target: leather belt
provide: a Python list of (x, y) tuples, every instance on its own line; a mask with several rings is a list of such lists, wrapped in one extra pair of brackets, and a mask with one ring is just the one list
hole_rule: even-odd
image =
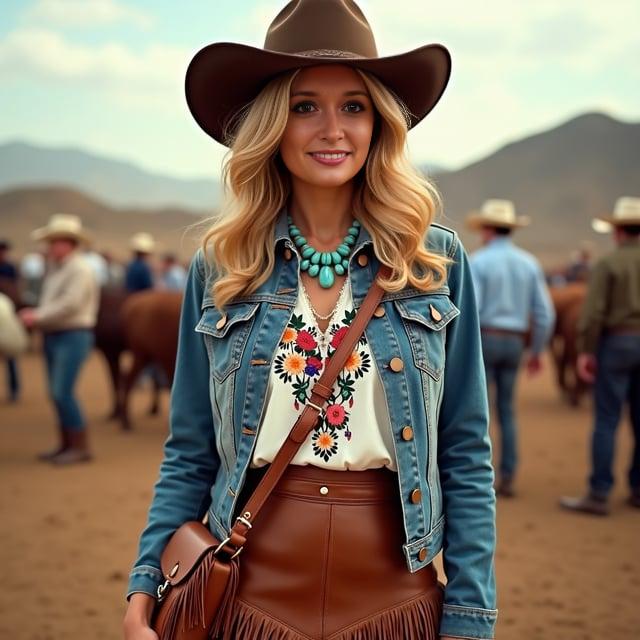
[(526, 332), (522, 331), (506, 329), (497, 328), (489, 327), (481, 327), (481, 332), (492, 335), (506, 336), (513, 337), (513, 336), (518, 337), (525, 338)]
[(640, 327), (622, 326), (606, 328), (606, 334), (611, 335), (640, 335)]

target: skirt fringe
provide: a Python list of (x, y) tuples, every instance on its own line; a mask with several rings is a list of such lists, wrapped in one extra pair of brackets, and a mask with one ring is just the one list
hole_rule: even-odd
[[(442, 604), (442, 594), (436, 596), (432, 593), (425, 594), (376, 614), (328, 636), (325, 640), (437, 640)], [(301, 634), (278, 620), (240, 600), (236, 600), (232, 617), (220, 640), (308, 640), (309, 636)]]

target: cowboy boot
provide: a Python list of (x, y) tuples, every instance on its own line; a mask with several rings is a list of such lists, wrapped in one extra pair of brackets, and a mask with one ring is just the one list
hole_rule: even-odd
[(69, 447), (50, 459), (50, 462), (56, 465), (66, 465), (90, 461), (92, 456), (89, 450), (86, 430), (76, 430), (66, 429), (67, 435), (69, 439)]
[(607, 497), (599, 495), (590, 492), (585, 495), (578, 497), (562, 497), (560, 500), (560, 506), (565, 509), (571, 511), (585, 513), (593, 515), (605, 516), (609, 514), (609, 506)]
[(514, 497), (515, 493), (513, 485), (513, 476), (503, 476), (497, 484), (495, 490), (497, 495), (503, 497)]
[(51, 461), (51, 459), (57, 456), (70, 447), (70, 443), (67, 431), (63, 428), (59, 428), (59, 445), (49, 450), (42, 452), (37, 455), (37, 459), (41, 461)]

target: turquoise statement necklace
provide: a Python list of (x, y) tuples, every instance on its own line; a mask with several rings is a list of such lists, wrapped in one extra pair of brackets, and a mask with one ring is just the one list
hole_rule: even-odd
[(312, 277), (317, 277), (321, 288), (330, 289), (334, 284), (336, 275), (344, 275), (348, 269), (349, 259), (359, 233), (360, 223), (355, 218), (342, 242), (335, 250), (328, 252), (321, 252), (311, 246), (298, 228), (294, 224), (290, 214), (287, 219), (290, 237), (301, 252), (302, 258), (300, 265), (301, 270), (305, 271)]

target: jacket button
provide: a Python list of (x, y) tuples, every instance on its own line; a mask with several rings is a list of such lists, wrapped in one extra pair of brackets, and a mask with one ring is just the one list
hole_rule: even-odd
[(422, 494), (420, 489), (414, 489), (411, 493), (410, 499), (413, 504), (421, 504)]
[(226, 315), (224, 316), (223, 316), (217, 321), (216, 326), (217, 329), (222, 329), (225, 325), (227, 321), (227, 319)]
[(409, 426), (405, 426), (402, 430), (402, 436), (403, 440), (407, 441), (411, 441), (413, 438), (413, 429)]
[(432, 305), (430, 305), (430, 309), (431, 315), (434, 321), (439, 322), (442, 318), (442, 316), (440, 312)]
[(361, 267), (365, 267), (368, 263), (368, 258), (366, 254), (360, 254), (357, 259), (358, 263)]
[(398, 357), (395, 357), (390, 360), (389, 365), (391, 369), (395, 372), (398, 372), (402, 370), (404, 366), (402, 359)]
[(385, 310), (383, 306), (378, 306), (374, 312), (373, 315), (378, 318), (383, 317), (385, 314)]
[(322, 495), (326, 495), (330, 492), (329, 491), (328, 487), (324, 486), (321, 486), (319, 490)]
[(427, 549), (423, 547), (419, 550), (418, 555), (418, 559), (420, 562), (424, 562), (426, 560), (427, 556)]
[(284, 256), (287, 261), (291, 260), (292, 256), (292, 252), (290, 248), (286, 247), (284, 251)]

